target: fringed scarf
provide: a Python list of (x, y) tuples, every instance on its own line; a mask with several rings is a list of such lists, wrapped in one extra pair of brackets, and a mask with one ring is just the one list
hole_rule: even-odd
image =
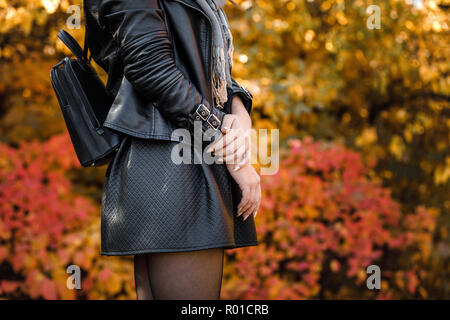
[(229, 23), (223, 8), (227, 0), (195, 0), (209, 18), (212, 24), (213, 44), (213, 72), (212, 76), (213, 94), (213, 98), (216, 106), (222, 110), (228, 98), (227, 93), (227, 86), (231, 87), (231, 71), (234, 47), (233, 46), (233, 38), (229, 27)]

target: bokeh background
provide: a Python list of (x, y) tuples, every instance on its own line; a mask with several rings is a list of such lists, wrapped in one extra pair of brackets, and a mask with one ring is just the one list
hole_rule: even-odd
[[(223, 299), (423, 299), (450, 298), (449, 194), (450, 164), (449, 20), (450, 4), (449, 0), (324, 0), (237, 0), (240, 6), (226, 5), (236, 45), (233, 76), (255, 95), (252, 117), (255, 128), (280, 129), (280, 169), (276, 175), (262, 177), (263, 199), (256, 221), (260, 246), (227, 251), (222, 294)], [(69, 52), (56, 37), (57, 30), (66, 26), (68, 5), (80, 4), (80, 0), (0, 0), (0, 299), (134, 299), (132, 257), (103, 257), (99, 255), (100, 207), (101, 190), (106, 168), (80, 168), (49, 80), (49, 69)], [(382, 278), (381, 290), (368, 290), (366, 286), (366, 267), (372, 264), (380, 265)], [(66, 266), (77, 263), (82, 269), (82, 290), (68, 290)], [(372, 4), (379, 6), (381, 14), (380, 29), (368, 29), (366, 8)], [(69, 31), (81, 42), (85, 31), (81, 29)]]

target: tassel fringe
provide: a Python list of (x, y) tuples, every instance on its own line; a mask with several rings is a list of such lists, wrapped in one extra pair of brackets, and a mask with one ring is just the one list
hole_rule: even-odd
[(221, 47), (216, 47), (214, 51), (214, 61), (216, 61), (217, 65), (212, 76), (213, 88), (213, 94), (216, 100), (217, 106), (221, 109), (223, 109), (224, 105), (228, 100), (227, 87), (227, 80), (226, 76), (223, 71), (225, 70), (226, 63), (224, 49)]

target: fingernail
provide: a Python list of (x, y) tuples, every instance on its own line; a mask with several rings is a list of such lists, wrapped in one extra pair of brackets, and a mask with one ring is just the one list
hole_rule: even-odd
[(244, 217), (243, 221), (244, 221), (251, 215), (246, 215), (248, 216)]
[(254, 214), (254, 217), (256, 217), (258, 212), (257, 210)]
[(236, 171), (240, 169), (240, 166), (236, 166), (233, 170), (234, 171)]
[(213, 148), (208, 148), (207, 151), (207, 153), (211, 153), (212, 149)]

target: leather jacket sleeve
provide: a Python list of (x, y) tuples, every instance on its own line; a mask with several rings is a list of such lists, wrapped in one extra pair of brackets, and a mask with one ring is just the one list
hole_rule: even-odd
[(246, 109), (249, 114), (251, 113), (252, 106), (253, 96), (247, 89), (241, 86), (237, 83), (235, 79), (232, 78), (232, 85), (233, 95), (232, 93), (233, 98), (237, 95), (240, 97)]
[(158, 108), (162, 115), (179, 127), (192, 129), (195, 112), (200, 103), (204, 105), (222, 122), (225, 113), (210, 104), (195, 87), (193, 83), (186, 77), (176, 65), (172, 55), (172, 45), (169, 38), (162, 11), (157, 0), (99, 0), (99, 21), (102, 27), (111, 33), (117, 45), (124, 68), (124, 75), (134, 88), (146, 98), (157, 102)]

